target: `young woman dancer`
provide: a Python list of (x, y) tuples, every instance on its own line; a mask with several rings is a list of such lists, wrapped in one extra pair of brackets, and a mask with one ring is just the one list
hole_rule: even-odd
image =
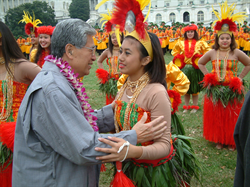
[[(235, 145), (233, 135), (236, 123), (243, 103), (245, 90), (242, 79), (246, 76), (250, 69), (250, 58), (243, 52), (236, 48), (237, 47), (233, 33), (237, 27), (235, 23), (231, 20), (237, 21), (238, 23), (244, 20), (245, 16), (237, 14), (238, 15), (233, 14), (235, 4), (228, 6), (227, 1), (220, 6), (225, 8), (221, 10), (221, 19), (215, 21), (216, 24), (214, 28), (217, 32), (213, 49), (204, 55), (198, 62), (199, 67), (205, 76), (203, 81), (203, 85), (206, 94), (204, 100), (203, 136), (209, 141), (217, 143), (216, 149), (222, 149), (224, 145), (228, 145), (229, 150), (235, 150)], [(211, 73), (209, 73), (205, 66), (211, 60), (213, 69)], [(240, 61), (245, 66), (238, 76), (238, 65)]]
[[(199, 108), (198, 103), (198, 95), (201, 90), (201, 85), (200, 87), (199, 82), (203, 80), (203, 75), (198, 66), (198, 59), (210, 49), (206, 42), (204, 41), (199, 41), (199, 37), (197, 31), (197, 26), (193, 24), (189, 25), (184, 28), (185, 33), (184, 34), (184, 41), (180, 40), (179, 39), (172, 51), (172, 55), (174, 56), (173, 63), (175, 63), (186, 75), (190, 81), (190, 87), (187, 93), (184, 97), (185, 101), (185, 105), (183, 107), (184, 111), (182, 112), (186, 113), (189, 109), (192, 109), (191, 113), (195, 113)], [(192, 95), (193, 105), (189, 105), (191, 95)]]
[(40, 72), (41, 68), (35, 64), (28, 61), (24, 56), (16, 41), (8, 27), (4, 23), (0, 21), (0, 84), (1, 82), (0, 93), (1, 99), (0, 104), (1, 108), (0, 121), (0, 138), (1, 142), (0, 147), (0, 187), (11, 187), (12, 165), (12, 156), (14, 139), (15, 123), (17, 118), (18, 110), (29, 84), (30, 84), (37, 74)]
[[(175, 172), (170, 170), (173, 163), (183, 163), (182, 159), (174, 153), (174, 149), (179, 150), (183, 148), (177, 146), (177, 142), (183, 140), (179, 139), (173, 143), (171, 139), (171, 102), (167, 93), (166, 72), (165, 62), (158, 37), (154, 34), (146, 32), (143, 22), (144, 17), (141, 11), (147, 5), (146, 1), (126, 0), (117, 0), (115, 3), (115, 8), (113, 12), (111, 21), (115, 24), (119, 24), (120, 30), (126, 29), (126, 36), (122, 44), (119, 57), (119, 66), (121, 73), (128, 75), (126, 80), (116, 97), (115, 103), (115, 122), (116, 132), (127, 130), (131, 129), (136, 122), (142, 118), (144, 112), (148, 112), (148, 122), (161, 114), (167, 122), (167, 129), (162, 137), (150, 142), (146, 142), (135, 147), (131, 146), (128, 150), (128, 154), (130, 154), (130, 148), (137, 150), (133, 160), (129, 160), (128, 162), (123, 164), (124, 169), (127, 176), (134, 181), (137, 186), (163, 186), (167, 184), (170, 186), (183, 185), (189, 183), (193, 174), (189, 167), (183, 168), (178, 166), (179, 170)], [(121, 24), (126, 22), (137, 24), (130, 27), (126, 24), (126, 26)], [(159, 171), (159, 178), (151, 174), (156, 170)], [(98, 159), (106, 161), (111, 161), (104, 156)], [(170, 172), (165, 174), (163, 168), (167, 168)], [(182, 171), (187, 170), (188, 175), (184, 176)], [(107, 150), (99, 149), (99, 151), (109, 151)], [(123, 162), (126, 158), (126, 155), (122, 160)], [(116, 139), (115, 141), (124, 141)], [(194, 164), (192, 159), (190, 163)], [(138, 175), (143, 176), (138, 178)], [(101, 140), (106, 142), (108, 140)], [(126, 142), (123, 144), (127, 146)]]

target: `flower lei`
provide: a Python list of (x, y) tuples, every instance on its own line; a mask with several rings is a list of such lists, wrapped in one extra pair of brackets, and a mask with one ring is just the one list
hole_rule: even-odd
[(84, 115), (86, 119), (90, 124), (94, 130), (94, 131), (98, 131), (99, 129), (96, 123), (97, 118), (90, 113), (94, 112), (87, 100), (89, 98), (85, 92), (85, 88), (83, 87), (83, 83), (79, 82), (79, 79), (77, 79), (78, 75), (77, 73), (74, 73), (74, 71), (68, 63), (67, 61), (63, 61), (62, 58), (57, 59), (52, 55), (47, 55), (49, 56), (45, 57), (45, 61), (48, 61), (55, 64), (61, 69), (60, 71), (77, 91), (76, 94), (79, 101), (81, 105), (81, 107), (84, 113)]
[(189, 40), (188, 39), (184, 41), (185, 51), (185, 55), (187, 58), (191, 58), (193, 55), (195, 47), (196, 41), (195, 39), (192, 39), (190, 50), (189, 49)]

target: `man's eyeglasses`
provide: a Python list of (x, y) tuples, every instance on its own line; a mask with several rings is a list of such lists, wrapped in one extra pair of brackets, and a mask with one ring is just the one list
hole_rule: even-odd
[(92, 56), (94, 56), (96, 51), (96, 46), (90, 47), (85, 47), (84, 45), (84, 48), (92, 50)]

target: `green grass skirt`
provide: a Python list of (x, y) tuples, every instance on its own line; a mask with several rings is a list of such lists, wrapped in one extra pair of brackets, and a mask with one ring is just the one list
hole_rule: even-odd
[[(169, 187), (182, 186), (189, 185), (192, 177), (193, 177), (200, 181), (201, 168), (190, 142), (189, 139), (193, 139), (192, 138), (185, 136), (185, 132), (180, 120), (179, 120), (177, 115), (173, 113), (171, 122), (172, 122), (171, 126), (172, 130), (172, 138), (174, 149), (173, 155), (172, 159), (165, 163), (155, 167), (152, 165), (147, 163), (141, 164), (136, 163), (135, 165), (133, 161), (123, 162), (123, 171), (130, 179), (134, 181), (137, 187), (161, 187), (159, 186)], [(160, 161), (164, 163), (164, 160)]]
[(191, 65), (187, 64), (182, 70), (183, 72), (188, 78), (190, 82), (190, 87), (187, 93), (188, 94), (195, 94), (201, 91), (202, 87), (199, 83), (203, 80), (204, 75), (203, 74), (200, 70), (201, 69), (196, 69)]

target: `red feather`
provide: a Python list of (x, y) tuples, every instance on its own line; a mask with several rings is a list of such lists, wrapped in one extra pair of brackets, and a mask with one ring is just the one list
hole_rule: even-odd
[(120, 31), (124, 32), (126, 17), (128, 12), (131, 11), (133, 12), (136, 18), (136, 22), (135, 29), (139, 35), (140, 37), (140, 39), (145, 39), (145, 29), (147, 25), (147, 23), (143, 23), (144, 19), (144, 16), (140, 8), (140, 4), (135, 0), (118, 0), (114, 3), (115, 7), (115, 8), (112, 14), (112, 18), (111, 20), (112, 24), (116, 24), (120, 26)]
[(51, 36), (53, 32), (55, 27), (53, 27), (49, 25), (50, 26), (42, 26), (38, 28), (38, 34), (47, 34)]
[(28, 35), (32, 34), (31, 33), (31, 27), (33, 31), (33, 24), (31, 23), (27, 23), (25, 26), (25, 33)]
[(233, 91), (233, 92), (237, 91), (240, 95), (242, 93), (243, 89), (242, 81), (237, 77), (232, 77), (230, 81), (229, 86)]
[(38, 37), (38, 30), (36, 26), (34, 32), (35, 33), (35, 37)]
[(186, 32), (192, 30), (197, 30), (199, 28), (194, 24), (190, 24), (192, 25), (189, 25), (184, 28), (184, 32)]
[(116, 163), (117, 171), (112, 182), (111, 181), (110, 187), (135, 187), (132, 181), (133, 180), (131, 180), (123, 173), (122, 168), (122, 163), (118, 161)]
[(227, 18), (220, 21), (217, 21), (215, 27), (214, 25), (214, 30), (219, 30), (217, 31), (221, 30), (222, 25), (224, 24), (228, 24), (229, 26), (229, 31), (234, 32), (238, 31), (237, 30), (237, 26), (232, 20), (232, 19)]
[(0, 124), (0, 141), (13, 152), (14, 144), (14, 140), (15, 132), (16, 122), (7, 122)]
[(113, 25), (111, 21), (107, 21), (109, 22), (105, 23), (105, 29), (108, 33), (112, 31), (112, 25)]
[(200, 82), (205, 84), (203, 84), (203, 87), (214, 86), (221, 84), (218, 82), (218, 78), (217, 78), (216, 74), (212, 73), (209, 73), (205, 75), (203, 79), (204, 80)]
[(181, 97), (179, 93), (177, 91), (171, 90), (167, 90), (169, 97), (173, 99), (172, 106), (173, 111), (170, 113), (174, 114), (177, 110), (178, 112), (178, 107), (182, 101), (181, 102)]
[(109, 79), (109, 75), (108, 71), (105, 70), (100, 68), (96, 70), (96, 75), (100, 81), (102, 83), (100, 84), (105, 84)]

